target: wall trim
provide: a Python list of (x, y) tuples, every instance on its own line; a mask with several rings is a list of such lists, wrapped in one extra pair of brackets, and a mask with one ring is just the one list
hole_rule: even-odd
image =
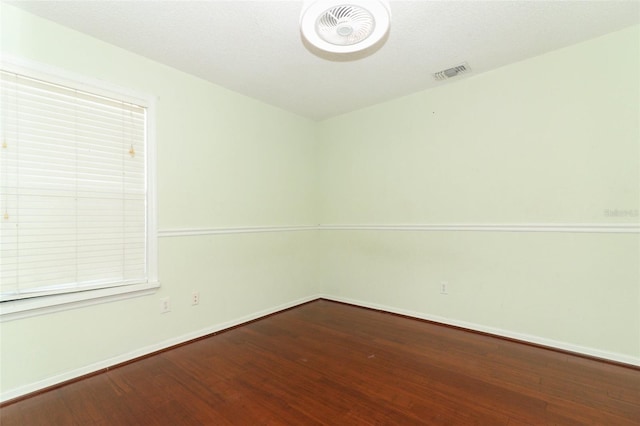
[(478, 223), (456, 224), (450, 224), (322, 224), (318, 226), (318, 230), (349, 231), (465, 231), (488, 232), (543, 232), (576, 233), (640, 233), (640, 223), (622, 223), (618, 224), (606, 223), (591, 224), (581, 223), (500, 223), (488, 224)]
[(164, 340), (160, 342), (137, 349), (130, 352), (52, 376), (36, 382), (5, 391), (0, 394), (0, 404), (5, 405), (23, 397), (48, 390), (83, 377), (103, 372), (122, 364), (177, 346), (190, 341), (226, 330), (309, 302), (319, 299), (319, 295), (313, 295), (248, 314), (238, 318), (220, 323), (188, 333)]
[(208, 228), (183, 228), (158, 230), (158, 238), (215, 235), (278, 232), (315, 231), (393, 231), (436, 232), (440, 231), (455, 232), (523, 232), (568, 233), (627, 233), (636, 234), (640, 233), (640, 223), (623, 223), (619, 224), (607, 223), (594, 223), (590, 224), (572, 223), (497, 223), (491, 224), (470, 223), (466, 224), (329, 224), (307, 225), (265, 226), (224, 227)]
[(235, 234), (252, 233), (281, 232), (310, 231), (316, 230), (318, 229), (317, 225), (290, 225), (286, 226), (255, 226), (233, 227), (199, 228), (162, 229), (158, 231), (158, 237), (169, 237), (202, 236), (207, 235)]
[(566, 343), (534, 336), (452, 319), (349, 298), (325, 294), (315, 294), (273, 307), (258, 311), (244, 316), (172, 338), (114, 357), (13, 389), (0, 393), (0, 407), (7, 405), (27, 397), (59, 387), (71, 382), (104, 372), (116, 367), (181, 345), (211, 335), (311, 302), (322, 299), (414, 318), (465, 329), (471, 332), (478, 332), (518, 341), (524, 344), (530, 344), (571, 353), (576, 356), (584, 356), (597, 359), (603, 362), (609, 361), (626, 365), (634, 369), (640, 367), (640, 358)]
[(429, 321), (442, 324), (514, 340), (519, 341), (525, 344), (531, 344), (571, 353), (578, 356), (585, 356), (595, 358), (604, 361), (610, 361), (629, 365), (635, 367), (640, 367), (640, 357), (635, 357), (631, 356), (568, 343), (531, 335), (459, 320), (433, 315), (418, 312), (380, 304), (344, 297), (325, 294), (318, 296), (323, 299), (386, 312)]

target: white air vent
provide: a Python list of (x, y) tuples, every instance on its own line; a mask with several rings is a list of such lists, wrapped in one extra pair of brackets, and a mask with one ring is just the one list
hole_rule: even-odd
[(448, 79), (456, 76), (460, 74), (472, 71), (467, 63), (464, 63), (457, 66), (440, 71), (433, 74), (435, 80), (439, 81)]

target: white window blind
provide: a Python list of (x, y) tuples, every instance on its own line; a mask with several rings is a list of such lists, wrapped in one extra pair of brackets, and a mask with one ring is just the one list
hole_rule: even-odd
[(121, 100), (91, 93), (2, 70), (0, 74), (1, 92), (0, 205), (0, 301), (6, 301), (147, 282), (147, 188), (145, 151), (146, 107)]

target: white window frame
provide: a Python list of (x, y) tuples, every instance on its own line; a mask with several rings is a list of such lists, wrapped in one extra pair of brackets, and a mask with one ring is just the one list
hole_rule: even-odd
[(151, 294), (155, 293), (160, 286), (158, 279), (157, 199), (156, 170), (156, 135), (155, 131), (156, 103), (155, 97), (138, 93), (100, 80), (93, 79), (51, 66), (3, 54), (0, 60), (1, 67), (8, 71), (95, 94), (111, 97), (116, 94), (145, 106), (147, 110), (146, 155), (147, 179), (147, 283), (134, 284), (69, 293), (50, 295), (27, 299), (19, 299), (0, 303), (0, 322), (8, 321), (51, 313), (71, 309)]

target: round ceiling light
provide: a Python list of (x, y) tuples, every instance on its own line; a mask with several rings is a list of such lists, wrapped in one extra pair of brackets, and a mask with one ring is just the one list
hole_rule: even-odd
[(300, 22), (302, 34), (306, 40), (314, 46), (322, 50), (335, 53), (348, 53), (360, 51), (372, 46), (382, 39), (388, 32), (390, 25), (390, 14), (388, 3), (382, 0), (318, 0), (306, 3), (303, 9)]

